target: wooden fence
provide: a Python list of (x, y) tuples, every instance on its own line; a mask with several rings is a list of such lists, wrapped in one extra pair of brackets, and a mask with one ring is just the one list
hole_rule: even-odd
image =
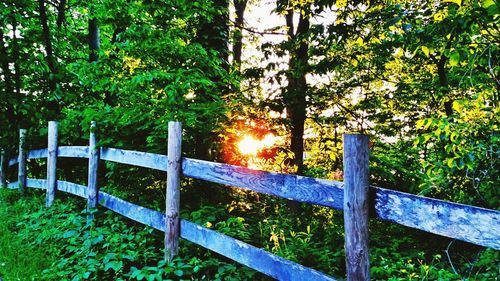
[[(363, 135), (344, 135), (344, 182), (333, 181), (286, 174), (253, 170), (242, 167), (181, 157), (181, 123), (169, 122), (168, 156), (164, 155), (104, 147), (96, 148), (95, 122), (92, 122), (89, 146), (57, 146), (57, 122), (51, 121), (49, 125), (48, 148), (26, 151), (26, 130), (20, 130), (19, 157), (6, 161), (2, 152), (0, 177), (1, 185), (25, 191), (25, 187), (47, 189), (47, 207), (52, 204), (57, 190), (69, 193), (87, 199), (89, 208), (95, 208), (97, 203), (130, 219), (165, 232), (165, 257), (168, 261), (177, 254), (179, 237), (190, 241), (279, 280), (336, 280), (328, 275), (287, 260), (243, 242), (212, 230), (179, 218), (179, 184), (181, 176), (204, 180), (225, 185), (233, 186), (292, 200), (324, 206), (344, 211), (345, 227), (347, 280), (369, 280), (368, 237), (368, 219), (369, 213), (380, 219), (436, 234), (491, 248), (500, 249), (500, 212), (496, 211), (419, 196), (368, 185), (368, 138)], [(97, 179), (98, 159), (153, 169), (167, 172), (166, 209), (164, 213), (139, 206), (98, 190)], [(57, 180), (56, 172), (58, 157), (89, 158), (88, 186)], [(26, 159), (47, 158), (47, 179), (30, 179), (26, 177)], [(5, 166), (12, 166), (18, 164), (18, 181), (6, 184)]]

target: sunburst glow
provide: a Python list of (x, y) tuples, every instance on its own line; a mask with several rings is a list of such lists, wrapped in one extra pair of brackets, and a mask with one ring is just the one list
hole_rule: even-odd
[(259, 152), (260, 151), (266, 148), (272, 147), (276, 141), (276, 137), (272, 134), (268, 134), (261, 140), (259, 140), (249, 135), (244, 136), (244, 138), (239, 142), (238, 142), (237, 146), (240, 152), (244, 155), (252, 156), (256, 156)]
[(256, 156), (260, 148), (260, 141), (257, 140), (251, 136), (246, 135), (238, 144), (238, 148), (241, 153), (245, 155)]

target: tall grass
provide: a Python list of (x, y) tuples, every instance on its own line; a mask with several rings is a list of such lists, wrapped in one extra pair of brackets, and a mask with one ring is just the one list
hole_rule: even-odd
[(40, 273), (56, 259), (48, 255), (44, 248), (39, 248), (22, 238), (22, 229), (17, 228), (17, 223), (23, 220), (24, 216), (32, 211), (43, 207), (43, 200), (39, 197), (31, 197), (27, 199), (22, 198), (18, 192), (14, 190), (0, 189), (0, 277), (5, 281), (13, 281), (40, 280)]

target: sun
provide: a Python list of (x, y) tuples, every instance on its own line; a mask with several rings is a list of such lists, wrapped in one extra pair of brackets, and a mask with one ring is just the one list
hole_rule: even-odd
[(261, 141), (255, 139), (254, 137), (247, 135), (240, 141), (239, 141), (237, 145), (239, 150), (243, 155), (256, 156), (258, 152), (261, 148)]
[(258, 153), (263, 150), (263, 149), (272, 147), (276, 141), (276, 137), (272, 134), (267, 134), (263, 139), (259, 140), (250, 135), (245, 135), (242, 140), (238, 142), (237, 147), (241, 154), (249, 156), (257, 156)]

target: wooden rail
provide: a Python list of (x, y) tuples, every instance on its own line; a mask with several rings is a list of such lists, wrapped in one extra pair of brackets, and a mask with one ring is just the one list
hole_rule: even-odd
[[(370, 190), (370, 207), (374, 210), (373, 215), (380, 219), (436, 234), (500, 250), (500, 211), (491, 210), (419, 196), (372, 186)], [(187, 177), (238, 187), (262, 193), (302, 202), (343, 210), (345, 197), (343, 183), (341, 182), (277, 173), (254, 170), (242, 167), (187, 158), (181, 158), (181, 175)], [(335, 280), (322, 273), (281, 258), (248, 244), (185, 220), (180, 220), (180, 237), (209, 249), (279, 280)], [(126, 217), (164, 232), (166, 231), (166, 214), (130, 203), (107, 193), (98, 191), (99, 204)], [(169, 163), (168, 156), (157, 154), (103, 147), (98, 150), (99, 159), (108, 161), (164, 171), (168, 170)], [(89, 158), (89, 146), (59, 146), (57, 150), (57, 157)], [(88, 198), (87, 186), (59, 180), (55, 183), (58, 190), (84, 198)], [(43, 179), (26, 179), (26, 187), (47, 189), (48, 180)], [(48, 158), (48, 149), (39, 149), (26, 152), (27, 159)], [(9, 167), (18, 164), (20, 157), (8, 161)], [(7, 188), (19, 188), (19, 182), (8, 183)]]
[[(198, 225), (187, 220), (180, 220), (181, 227), (180, 236), (184, 239), (197, 244), (279, 280), (336, 280), (331, 277), (320, 272), (287, 260), (251, 245), (215, 231)], [(165, 221), (166, 217), (163, 213), (131, 203), (119, 198), (104, 192), (99, 192), (99, 204), (113, 211), (130, 219), (156, 229), (165, 233)], [(87, 186), (64, 181), (57, 181), (58, 191), (62, 191), (85, 199)], [(27, 187), (46, 189), (47, 181), (43, 179), (27, 179)], [(17, 185), (17, 181), (12, 185)]]
[[(432, 233), (491, 248), (500, 249), (500, 212), (493, 210), (439, 200), (372, 186), (371, 191), (375, 214), (377, 218)], [(341, 182), (277, 173), (253, 170), (244, 167), (187, 158), (182, 159), (182, 172), (184, 176), (247, 189), (257, 192), (294, 200), (333, 208), (339, 210), (343, 210), (343, 183)], [(101, 159), (114, 162), (165, 171), (167, 166), (167, 156), (163, 155), (110, 148), (101, 148)], [(46, 154), (46, 149), (29, 151), (28, 159), (41, 158)], [(82, 151), (88, 151), (88, 147), (76, 147), (73, 154), (82, 156)], [(9, 188), (17, 188), (17, 184), (9, 183)], [(64, 147), (68, 152), (71, 147)], [(9, 163), (15, 162), (12, 158)]]

